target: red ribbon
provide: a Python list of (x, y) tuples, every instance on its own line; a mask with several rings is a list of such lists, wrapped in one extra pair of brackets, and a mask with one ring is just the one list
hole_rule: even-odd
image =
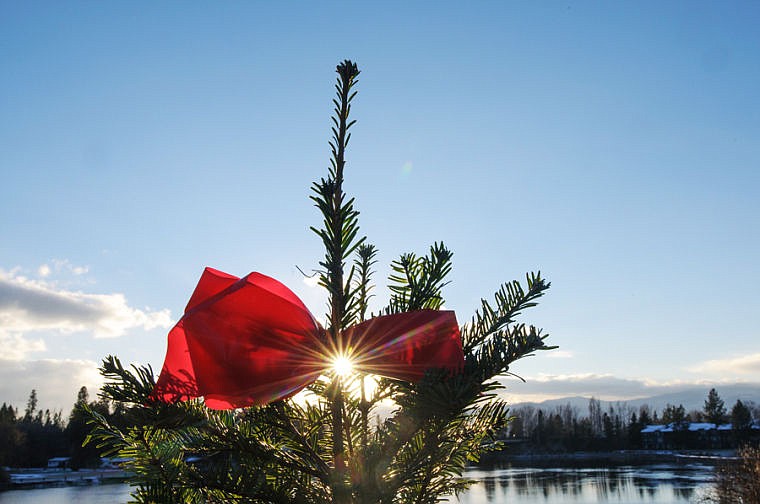
[(459, 328), (453, 311), (422, 310), (373, 318), (344, 330), (336, 343), (331, 339), (297, 296), (280, 282), (258, 273), (252, 273), (241, 279), (206, 267), (180, 321), (169, 331), (167, 352), (162, 370), (151, 396), (154, 401), (173, 402), (204, 396), (207, 407), (214, 409), (226, 409), (265, 404), (294, 395), (329, 370), (337, 357), (343, 356), (351, 360), (358, 371), (411, 382), (418, 381), (431, 367), (457, 372), (462, 368), (464, 361)]

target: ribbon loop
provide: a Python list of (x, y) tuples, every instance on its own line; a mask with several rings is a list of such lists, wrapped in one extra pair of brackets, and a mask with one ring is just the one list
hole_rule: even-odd
[[(241, 279), (207, 267), (185, 309), (185, 314), (169, 333), (166, 357), (151, 398), (158, 401), (173, 402), (204, 396), (206, 404), (211, 409), (226, 409), (265, 404), (290, 397), (327, 372), (337, 354), (326, 339), (323, 329), (298, 297), (282, 283), (259, 273), (252, 273)], [(443, 368), (456, 373), (464, 363), (460, 333), (453, 311), (421, 310), (413, 312), (376, 317), (346, 329), (342, 335), (346, 355), (357, 370), (405, 381), (418, 381), (429, 368)]]

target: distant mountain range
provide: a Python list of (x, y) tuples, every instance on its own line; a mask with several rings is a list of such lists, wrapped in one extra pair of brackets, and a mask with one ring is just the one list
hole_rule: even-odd
[[(710, 388), (714, 387), (725, 404), (727, 410), (730, 414), (731, 409), (738, 399), (747, 402), (751, 401), (760, 407), (760, 386), (747, 384), (729, 384), (723, 385), (689, 386), (680, 391), (648, 397), (613, 401), (600, 400), (602, 411), (606, 411), (610, 405), (624, 404), (638, 410), (641, 405), (645, 404), (649, 405), (651, 411), (657, 411), (660, 415), (668, 404), (683, 405), (687, 412), (694, 410), (702, 410)], [(583, 416), (587, 414), (590, 397), (573, 396), (563, 398), (553, 399), (537, 403), (533, 402), (512, 403), (511, 407), (516, 408), (522, 405), (529, 405), (546, 410), (552, 410), (556, 407), (569, 404), (573, 407), (578, 409), (579, 414)]]

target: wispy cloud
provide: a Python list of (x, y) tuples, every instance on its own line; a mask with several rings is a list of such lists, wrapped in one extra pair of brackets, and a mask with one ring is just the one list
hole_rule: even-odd
[(754, 353), (730, 358), (709, 360), (687, 368), (691, 372), (709, 375), (730, 376), (741, 375), (760, 379), (760, 353)]
[(30, 354), (36, 352), (41, 352), (46, 350), (45, 342), (40, 338), (32, 340), (24, 337), (18, 333), (13, 333), (0, 329), (0, 360), (20, 360), (24, 359)]
[(89, 272), (89, 267), (85, 266), (74, 265), (68, 259), (51, 259), (50, 264), (46, 263), (41, 265), (37, 268), (37, 273), (40, 278), (46, 278), (55, 272), (56, 274), (65, 273), (70, 275), (79, 276), (84, 275)]
[(156, 311), (137, 309), (129, 306), (124, 295), (119, 293), (107, 294), (92, 294), (63, 289), (43, 280), (33, 280), (20, 275), (15, 271), (7, 272), (0, 269), (0, 331), (6, 339), (36, 331), (59, 332), (89, 331), (97, 338), (120, 337), (130, 329), (137, 328), (149, 329), (172, 326), (170, 313), (167, 309)]

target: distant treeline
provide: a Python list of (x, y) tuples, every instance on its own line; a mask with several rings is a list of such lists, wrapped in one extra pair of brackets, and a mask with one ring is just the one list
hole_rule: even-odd
[(94, 446), (81, 447), (88, 432), (83, 407), (87, 405), (117, 424), (124, 422), (124, 411), (118, 407), (113, 407), (101, 401), (90, 402), (87, 387), (82, 387), (78, 393), (77, 399), (68, 418), (64, 419), (60, 411), (54, 412), (38, 409), (38, 402), (36, 390), (32, 390), (24, 411), (20, 413), (16, 407), (3, 403), (0, 407), (0, 467), (45, 467), (51, 457), (72, 457), (68, 466), (75, 469), (83, 467), (98, 467), (100, 460), (99, 453)]
[[(641, 430), (647, 425), (660, 424), (686, 425), (691, 422), (704, 422), (718, 425), (730, 423), (737, 433), (746, 432), (754, 421), (760, 421), (760, 406), (751, 401), (743, 402), (738, 400), (729, 411), (715, 389), (711, 389), (706, 398), (704, 408), (687, 412), (683, 405), (668, 405), (659, 413), (645, 404), (636, 409), (623, 402), (611, 404), (605, 410), (598, 399), (590, 399), (587, 411), (582, 413), (579, 408), (568, 404), (545, 410), (534, 406), (524, 405), (511, 410), (514, 419), (501, 434), (501, 439), (524, 440), (527, 450), (553, 451), (600, 451), (644, 448)], [(736, 444), (741, 444), (741, 438), (737, 435)]]
[[(545, 451), (600, 451), (643, 448), (641, 428), (654, 424), (684, 424), (689, 422), (730, 423), (738, 433), (756, 421), (760, 421), (760, 407), (754, 403), (738, 401), (729, 412), (713, 388), (708, 395), (703, 409), (686, 412), (682, 405), (669, 405), (660, 413), (645, 405), (635, 409), (620, 401), (603, 410), (599, 400), (591, 398), (586, 412), (568, 404), (547, 410), (531, 406), (521, 406), (510, 411), (515, 418), (499, 436), (503, 439), (523, 441), (526, 449)], [(96, 467), (100, 460), (97, 448), (91, 445), (81, 447), (89, 431), (84, 412), (85, 405), (107, 418), (113, 425), (126, 426), (129, 420), (126, 410), (119, 404), (109, 404), (99, 400), (90, 402), (87, 387), (81, 387), (69, 417), (64, 419), (61, 413), (38, 409), (37, 393), (33, 389), (23, 412), (4, 402), (0, 408), (0, 467), (46, 467), (49, 459), (55, 457), (72, 457), (68, 466), (75, 469), (83, 467)]]

